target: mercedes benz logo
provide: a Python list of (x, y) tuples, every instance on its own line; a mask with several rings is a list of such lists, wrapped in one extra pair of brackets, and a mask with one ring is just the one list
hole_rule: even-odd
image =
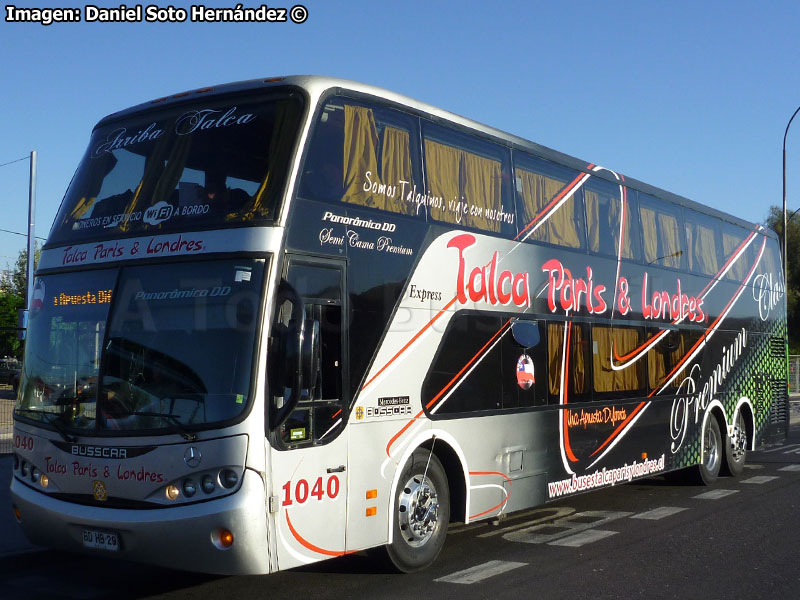
[(186, 451), (184, 455), (184, 460), (187, 465), (192, 468), (195, 468), (199, 466), (202, 460), (202, 455), (200, 451), (195, 446), (190, 446)]

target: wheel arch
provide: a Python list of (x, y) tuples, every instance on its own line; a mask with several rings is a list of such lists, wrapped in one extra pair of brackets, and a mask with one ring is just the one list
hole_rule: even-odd
[(746, 431), (748, 438), (749, 446), (748, 450), (755, 451), (755, 412), (751, 400), (746, 397), (741, 397), (738, 402), (734, 410), (731, 422), (736, 423), (736, 415), (741, 412), (745, 418)]

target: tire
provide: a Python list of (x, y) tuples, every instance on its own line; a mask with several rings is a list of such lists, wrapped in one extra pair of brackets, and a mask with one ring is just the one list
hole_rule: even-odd
[(398, 571), (408, 573), (422, 569), (432, 564), (439, 554), (445, 541), (450, 514), (450, 503), (448, 481), (443, 467), (435, 455), (429, 450), (420, 448), (413, 453), (400, 476), (397, 487), (394, 492), (394, 505), (392, 519), (393, 534), (392, 542), (384, 548), (391, 566)]
[(712, 485), (718, 478), (724, 457), (724, 451), (718, 423), (716, 419), (713, 415), (709, 415), (703, 431), (703, 451), (700, 464), (696, 465), (694, 469), (695, 483), (702, 485)]
[(722, 473), (735, 477), (739, 475), (743, 472), (748, 444), (747, 431), (744, 415), (740, 409), (737, 414), (734, 421), (734, 433), (732, 437), (726, 436), (725, 451), (725, 460), (722, 465)]

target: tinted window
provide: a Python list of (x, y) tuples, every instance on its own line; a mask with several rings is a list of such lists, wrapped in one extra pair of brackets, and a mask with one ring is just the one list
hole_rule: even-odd
[(54, 224), (50, 241), (69, 241), (151, 231), (164, 232), (196, 227), (219, 227), (229, 223), (270, 220), (275, 218), (296, 136), (302, 106), (297, 98), (246, 98), (226, 96), (135, 115), (94, 130), (88, 149), (71, 183)]
[(684, 213), (689, 269), (694, 273), (713, 276), (717, 274), (724, 261), (721, 255), (717, 242), (716, 230), (720, 227), (720, 221), (692, 210), (685, 209)]
[(416, 202), (416, 193), (422, 193), (421, 178), (415, 176), (418, 172), (418, 148), (417, 119), (401, 112), (344, 98), (335, 98), (328, 101), (320, 112), (303, 169), (299, 194), (305, 198), (335, 203), (342, 202), (410, 215), (425, 214), (425, 209)]
[(513, 233), (515, 218), (507, 184), (509, 165), (508, 151), (501, 146), (430, 124), (424, 123), (424, 139), (426, 188), (429, 213), (433, 220), (495, 232)]
[(571, 248), (585, 248), (583, 192), (579, 189), (570, 195), (582, 174), (576, 171), (518, 152), (514, 156), (515, 163), (514, 176), (517, 198), (516, 202), (519, 221), (519, 239), (544, 242)]
[[(732, 259), (746, 239), (749, 234), (747, 230), (729, 223), (722, 223), (721, 234), (723, 262), (727, 262)], [(730, 264), (730, 268), (725, 275), (726, 279), (737, 281), (743, 280), (750, 266), (752, 266), (753, 248), (756, 245), (754, 240), (749, 246), (748, 250)]]
[(682, 219), (678, 207), (649, 196), (639, 193), (643, 254), (645, 265), (657, 265), (675, 268), (685, 268), (686, 262), (686, 248), (684, 238)]
[[(591, 399), (591, 391), (588, 383), (590, 379), (589, 330), (586, 324), (567, 321), (565, 322), (552, 322), (547, 324), (547, 337), (548, 389), (550, 396), (550, 403), (557, 404), (561, 401), (562, 381), (565, 382), (564, 396), (565, 402), (586, 401)], [(565, 346), (568, 353), (565, 360), (564, 353)], [(568, 339), (565, 345), (565, 335)]]
[[(637, 196), (636, 192), (604, 180), (591, 177), (584, 190), (587, 219), (588, 243), (590, 251), (611, 256), (637, 260), (641, 260)], [(620, 232), (623, 242), (620, 249)]]
[[(540, 342), (535, 348), (522, 349), (514, 340), (510, 328), (511, 318), (462, 312), (453, 317), (443, 337), (442, 343), (423, 384), (422, 399), (427, 409), (436, 414), (463, 413), (534, 406), (545, 403), (544, 343)], [(540, 335), (544, 336), (544, 327), (540, 325)]]
[(632, 392), (637, 392), (644, 389), (644, 362), (640, 360), (629, 364), (624, 368), (620, 368), (626, 361), (626, 357), (634, 352), (643, 342), (643, 332), (642, 328), (594, 325), (592, 329), (593, 343), (593, 361), (594, 391), (599, 394), (618, 395), (628, 395)]

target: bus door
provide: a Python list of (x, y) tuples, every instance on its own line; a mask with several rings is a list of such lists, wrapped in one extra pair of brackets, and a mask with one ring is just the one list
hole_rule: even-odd
[[(345, 546), (347, 487), (347, 436), (343, 434), (347, 413), (348, 338), (345, 323), (347, 312), (347, 298), (344, 292), (345, 261), (313, 258), (290, 255), (287, 260), (277, 304), (276, 320), (271, 341), (272, 347), (285, 348), (285, 336), (295, 336), (289, 345), (297, 341), (299, 313), (303, 314), (302, 340), (305, 347), (301, 352), (314, 354), (311, 360), (306, 359), (299, 398), (293, 398), (288, 413), (280, 414), (281, 402), (290, 402), (289, 388), (293, 381), (272, 377), (273, 416), (280, 417), (271, 422), (272, 511), (277, 529), (277, 559), (281, 569), (343, 554)], [(271, 372), (292, 373), (294, 368), (271, 362)], [(290, 359), (294, 350), (272, 352), (278, 361)]]

